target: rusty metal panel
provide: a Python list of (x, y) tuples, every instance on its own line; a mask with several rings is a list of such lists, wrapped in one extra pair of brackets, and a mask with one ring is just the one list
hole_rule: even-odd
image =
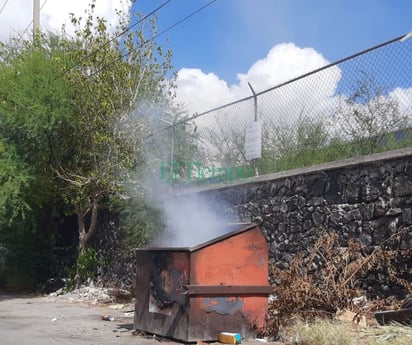
[(203, 286), (213, 285), (218, 286), (225, 286), (232, 285), (238, 287), (244, 285), (255, 285), (255, 289), (260, 290), (263, 285), (267, 287), (266, 294), (259, 293), (254, 296), (246, 296), (238, 291), (229, 297), (225, 292), (225, 296), (199, 296), (195, 299), (191, 298), (189, 328), (195, 330), (197, 324), (209, 324), (209, 333), (203, 335), (206, 340), (214, 340), (218, 333), (223, 331), (240, 333), (244, 337), (249, 337), (264, 328), (267, 305), (267, 296), (270, 290), (268, 283), (268, 249), (266, 241), (259, 228), (255, 226), (232, 237), (227, 237), (218, 242), (203, 248), (192, 253), (190, 269), (191, 284)]
[[(252, 338), (255, 334), (253, 327), (245, 318), (245, 314), (243, 309), (245, 298), (235, 296), (231, 297), (203, 297), (197, 296), (190, 298), (190, 313), (189, 324), (188, 341), (196, 341), (196, 339), (201, 339), (205, 341), (216, 341), (219, 333), (223, 331), (227, 332), (240, 333), (243, 338)], [(266, 313), (266, 309), (262, 309), (261, 312)]]
[(193, 252), (191, 256), (190, 274), (191, 278), (191, 284), (196, 285), (268, 285), (268, 249), (266, 241), (259, 229), (255, 226), (248, 231), (229, 237)]
[(223, 331), (240, 333), (244, 337), (251, 337), (264, 326), (267, 307), (267, 296), (271, 290), (268, 284), (268, 250), (266, 242), (262, 234), (255, 224), (243, 224), (230, 233), (192, 248), (148, 248), (138, 251), (138, 269), (136, 283), (135, 329), (190, 342), (198, 340), (211, 341), (217, 340), (218, 334)]
[(188, 301), (184, 292), (184, 286), (189, 283), (189, 252), (174, 252), (142, 251), (137, 253), (138, 267), (136, 279), (135, 317), (134, 322), (135, 328), (144, 331), (169, 337), (183, 340), (187, 339), (188, 320), (187, 307)]
[(241, 285), (237, 286), (229, 285), (187, 285), (187, 294), (192, 295), (198, 295), (209, 296), (213, 295), (224, 296), (230, 296), (237, 295), (241, 296), (254, 295), (252, 296), (262, 295), (266, 296), (272, 292), (272, 286), (246, 285)]

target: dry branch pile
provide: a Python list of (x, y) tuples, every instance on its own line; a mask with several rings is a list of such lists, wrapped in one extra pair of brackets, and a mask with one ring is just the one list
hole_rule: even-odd
[[(370, 277), (379, 276), (382, 280), (381, 284), (390, 284), (395, 285), (406, 295), (412, 293), (412, 284), (409, 280), (412, 276), (412, 250), (383, 250), (386, 244), (410, 230), (409, 226), (394, 234), (371, 251), (355, 239), (350, 240), (347, 247), (337, 247), (337, 235), (333, 232), (323, 232), (307, 256), (297, 252), (287, 270), (273, 267), (271, 274), (276, 281), (273, 287), (273, 293), (274, 297), (270, 304), (269, 309), (266, 335), (276, 336), (280, 326), (287, 325), (290, 320), (296, 317), (307, 320), (313, 320), (317, 318), (333, 318), (338, 310), (349, 310), (354, 312), (358, 315), (364, 315), (373, 311), (399, 308), (400, 302), (393, 298), (380, 299), (375, 295), (371, 295), (365, 287), (365, 282), (370, 282)], [(406, 267), (399, 268), (399, 262), (407, 262)]]

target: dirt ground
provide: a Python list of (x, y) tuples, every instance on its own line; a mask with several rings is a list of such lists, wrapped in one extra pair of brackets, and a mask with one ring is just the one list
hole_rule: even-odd
[[(90, 305), (79, 303), (71, 303), (54, 297), (20, 296), (0, 293), (0, 345), (47, 345), (51, 344), (66, 345), (106, 345), (110, 344), (125, 345), (156, 345), (160, 342), (166, 344), (181, 344), (167, 339), (145, 335), (137, 335), (133, 330), (132, 304), (126, 304), (120, 309), (113, 309), (114, 305)], [(262, 345), (262, 342), (251, 339), (242, 341), (243, 345)], [(103, 315), (111, 316), (112, 321), (101, 320)], [(273, 345), (277, 343), (266, 343)]]

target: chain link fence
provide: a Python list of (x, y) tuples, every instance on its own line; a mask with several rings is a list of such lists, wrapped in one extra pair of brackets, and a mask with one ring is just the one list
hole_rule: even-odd
[[(257, 174), (265, 174), (403, 147), (412, 145), (412, 132), (410, 127), (412, 118), (412, 40), (405, 36), (396, 38), (266, 90), (261, 91), (251, 96), (174, 123), (161, 132), (163, 142), (169, 148), (170, 156), (162, 158), (175, 163), (168, 164), (167, 171), (187, 180), (206, 179), (213, 182), (221, 180), (222, 176), (241, 177)], [(251, 161), (247, 160), (245, 154), (245, 138), (246, 128), (256, 117), (262, 124), (262, 141), (261, 158)]]

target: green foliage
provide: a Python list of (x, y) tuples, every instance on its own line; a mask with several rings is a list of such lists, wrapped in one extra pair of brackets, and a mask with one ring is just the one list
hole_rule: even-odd
[[(198, 135), (195, 125), (191, 123), (180, 123), (173, 126), (171, 124), (179, 121), (183, 119), (182, 112), (177, 110), (168, 121), (168, 125), (161, 135), (157, 134), (145, 140), (143, 147), (143, 156), (145, 160), (139, 173), (139, 179), (143, 181), (149, 177), (152, 184), (156, 178), (158, 183), (162, 183), (167, 181), (169, 183), (178, 184), (180, 180), (186, 180), (189, 173), (187, 170), (187, 162), (193, 162), (196, 157), (197, 162), (202, 162), (202, 154), (199, 149), (198, 144)], [(159, 124), (164, 124), (162, 120), (156, 119), (152, 121), (153, 131), (160, 131)], [(145, 189), (148, 190), (150, 186), (145, 185)], [(163, 169), (160, 167), (169, 167)]]
[(164, 227), (161, 212), (157, 209), (149, 205), (147, 200), (137, 197), (130, 199), (125, 203), (121, 213), (122, 222), (121, 226), (126, 235), (125, 242), (125, 246), (129, 248), (135, 248), (150, 243), (150, 241), (154, 239)]
[[(110, 202), (120, 195), (124, 182), (131, 170), (137, 167), (141, 152), (141, 140), (144, 134), (142, 118), (129, 116), (141, 104), (159, 103), (168, 106), (169, 99), (166, 75), (170, 68), (170, 52), (163, 53), (162, 49), (153, 41), (148, 41), (136, 50), (136, 42), (145, 42), (144, 33), (155, 31), (154, 23), (150, 22), (149, 26), (135, 31), (128, 31), (120, 40), (116, 37), (129, 26), (129, 14), (119, 12), (120, 25), (109, 29), (103, 18), (94, 17), (92, 4), (84, 19), (72, 17), (72, 23), (75, 28), (75, 37), (72, 41), (65, 37), (66, 61), (70, 62), (65, 68), (65, 75), (76, 95), (71, 103), (73, 107), (71, 128), (68, 142), (70, 142), (70, 159), (56, 168), (56, 173), (65, 184), (62, 192), (71, 210), (77, 214), (79, 226), (81, 252), (85, 249), (96, 228), (96, 221), (101, 205), (110, 206)], [(87, 226), (85, 220), (90, 219)]]
[[(103, 206), (110, 208), (123, 192), (124, 181), (128, 178), (130, 169), (135, 169), (140, 162), (141, 141), (144, 134), (142, 118), (129, 116), (141, 104), (159, 104), (166, 108), (170, 105), (173, 78), (169, 78), (171, 51), (165, 51), (153, 41), (145, 38), (152, 36), (156, 29), (154, 21), (144, 21), (133, 31), (125, 31), (130, 24), (130, 13), (118, 12), (120, 25), (112, 27), (102, 18), (95, 17), (94, 12), (94, 0), (83, 18), (72, 17), (72, 23), (75, 29), (74, 35), (68, 35), (64, 27), (59, 34), (39, 33), (34, 43), (28, 41), (19, 46), (3, 44), (0, 51), (0, 243), (10, 250), (8, 256), (17, 259), (7, 261), (13, 272), (18, 272), (17, 265), (36, 279), (44, 276), (39, 270), (40, 265), (50, 268), (48, 272), (54, 271), (55, 259), (53, 249), (58, 233), (59, 218), (76, 214), (79, 227), (80, 255), (78, 268), (82, 271), (92, 259), (91, 253), (86, 250), (88, 241), (95, 231), (99, 211)], [(21, 254), (33, 243), (40, 249), (38, 254), (28, 250), (26, 258)], [(51, 259), (43, 262), (34, 259), (37, 254)], [(132, 20), (139, 20), (142, 16), (137, 14)], [(121, 32), (127, 33), (119, 38)]]
[[(259, 162), (259, 172), (262, 174), (284, 171), (301, 167), (309, 166), (322, 163), (365, 155), (412, 146), (412, 132), (409, 128), (405, 130), (393, 133), (388, 133), (382, 136), (379, 146), (375, 146), (375, 139), (361, 139), (357, 141), (345, 141), (337, 138), (333, 138), (327, 142), (324, 146), (314, 148), (310, 146), (301, 148), (300, 150), (286, 152), (278, 158), (274, 159), (270, 158), (270, 153), (263, 151), (262, 159)], [(373, 147), (372, 151), (369, 149)]]
[(412, 332), (410, 327), (395, 323), (391, 325), (368, 327), (363, 327), (355, 326), (353, 322), (323, 320), (319, 319), (311, 323), (304, 322), (296, 318), (291, 326), (285, 327), (282, 338), (285, 345), (328, 345), (332, 344), (337, 345), (409, 345), (412, 340)]
[(76, 287), (76, 266), (72, 267), (66, 267), (65, 270), (67, 278), (66, 284), (64, 288), (65, 291), (73, 291)]
[(287, 170), (299, 167), (312, 165), (336, 158), (341, 147), (337, 142), (332, 143), (328, 149), (325, 149), (328, 141), (328, 133), (324, 122), (310, 118), (311, 117), (301, 115), (295, 123), (290, 125), (286, 124), (274, 125), (267, 127), (263, 136), (263, 144), (262, 157), (258, 163), (258, 169), (261, 174)]
[(66, 270), (68, 278), (65, 288), (69, 291), (73, 290), (77, 286), (81, 283), (85, 283), (90, 279), (95, 279), (97, 276), (97, 270), (100, 263), (101, 263), (97, 256), (95, 249), (88, 247), (83, 253), (78, 256), (75, 266), (71, 268), (67, 266)]
[(70, 97), (70, 89), (64, 81), (54, 79), (59, 64), (51, 58), (56, 55), (40, 47), (35, 49), (26, 49), (0, 64), (0, 222), (0, 241), (7, 250), (3, 283), (10, 287), (32, 287), (41, 281), (56, 273), (56, 259), (53, 253), (57, 229), (55, 223), (58, 216), (57, 210), (61, 204), (58, 200), (58, 186), (49, 167), (55, 162), (64, 158), (64, 143), (59, 140), (68, 120), (69, 108), (67, 101)]
[(295, 123), (267, 124), (263, 137), (263, 148), (262, 157), (259, 161), (259, 170), (261, 174), (288, 170), (346, 158), (355, 157), (410, 146), (412, 142), (411, 130), (408, 126), (408, 115), (400, 113), (398, 101), (390, 96), (384, 88), (377, 83), (373, 76), (363, 73), (362, 78), (355, 83), (349, 96), (340, 96), (340, 103), (335, 110), (333, 116), (327, 120), (319, 119), (301, 114)]
[(10, 288), (25, 288), (23, 289), (35, 288), (38, 283), (43, 282), (50, 277), (58, 275), (57, 259), (55, 249), (57, 231), (55, 222), (58, 215), (55, 205), (43, 209), (43, 208), (34, 207), (27, 213), (24, 218), (16, 217), (11, 223), (4, 223), (0, 225), (0, 242), (6, 250), (5, 260), (2, 274), (4, 286)]
[(62, 133), (68, 122), (70, 91), (65, 82), (54, 77), (58, 68), (56, 61), (45, 55), (46, 51), (39, 50), (28, 50), (11, 60), (9, 64), (0, 65), (0, 125), (0, 140), (4, 143), (9, 161), (13, 161), (16, 168), (20, 169), (20, 181), (25, 180), (27, 187), (27, 180), (30, 176), (30, 193), (26, 193), (27, 200), (23, 200), (28, 206), (32, 203), (41, 204), (55, 194), (55, 186), (50, 165), (61, 159), (64, 154), (64, 141), (61, 141)]
[(362, 72), (362, 77), (353, 86), (348, 96), (340, 96), (340, 102), (332, 118), (331, 125), (335, 127), (336, 132), (335, 136), (344, 140), (359, 143), (362, 154), (367, 154), (382, 151), (383, 142), (388, 133), (393, 133), (408, 127), (409, 118), (408, 114), (402, 114), (399, 108), (399, 102), (389, 94), (385, 87), (379, 85), (374, 76), (366, 72)]
[(10, 225), (15, 218), (20, 217), (25, 218), (26, 213), (30, 211), (30, 206), (27, 204), (26, 199), (27, 194), (30, 189), (30, 182), (33, 180), (26, 166), (17, 154), (14, 145), (5, 143), (0, 136), (0, 232), (2, 222)]
[(76, 266), (78, 275), (79, 273), (80, 279), (81, 281), (85, 281), (90, 278), (95, 278), (97, 274), (98, 260), (97, 261), (96, 251), (92, 248), (88, 247), (85, 251), (85, 252), (78, 257), (77, 263)]
[(206, 128), (202, 135), (206, 143), (205, 152), (206, 150), (208, 163), (213, 162), (218, 162), (219, 165), (226, 167), (243, 165), (247, 159), (244, 154), (245, 134), (239, 125), (239, 123), (234, 122), (230, 122), (225, 119), (226, 114), (222, 113), (223, 114), (217, 114), (214, 119), (215, 127)]
[(410, 115), (407, 110), (402, 111), (398, 100), (370, 74), (362, 73), (360, 79), (355, 82), (348, 95), (341, 95), (333, 98), (337, 103), (330, 102), (330, 108), (319, 111), (326, 113), (306, 113), (303, 109), (297, 118), (294, 114), (282, 116), (267, 114), (261, 116), (263, 120), (262, 145), (262, 158), (247, 163), (244, 155), (245, 141), (245, 121), (230, 121), (232, 114), (221, 111), (216, 111), (214, 119), (209, 118), (209, 123), (205, 123), (202, 132), (205, 148), (209, 150), (207, 159), (222, 166), (241, 166), (248, 163), (253, 168), (257, 167), (258, 174), (267, 174), (352, 157), (356, 157), (394, 149), (411, 145)]
[(22, 159), (40, 173), (44, 173), (42, 165), (52, 163), (57, 160), (65, 148), (64, 143), (60, 141), (63, 130), (68, 124), (71, 110), (69, 101), (72, 97), (71, 89), (65, 80), (55, 76), (61, 71), (60, 62), (62, 52), (51, 53), (41, 48), (23, 52), (12, 60), (9, 65), (0, 66), (0, 100), (1, 126), (0, 130), (1, 136), (11, 143), (15, 144), (16, 150)]

